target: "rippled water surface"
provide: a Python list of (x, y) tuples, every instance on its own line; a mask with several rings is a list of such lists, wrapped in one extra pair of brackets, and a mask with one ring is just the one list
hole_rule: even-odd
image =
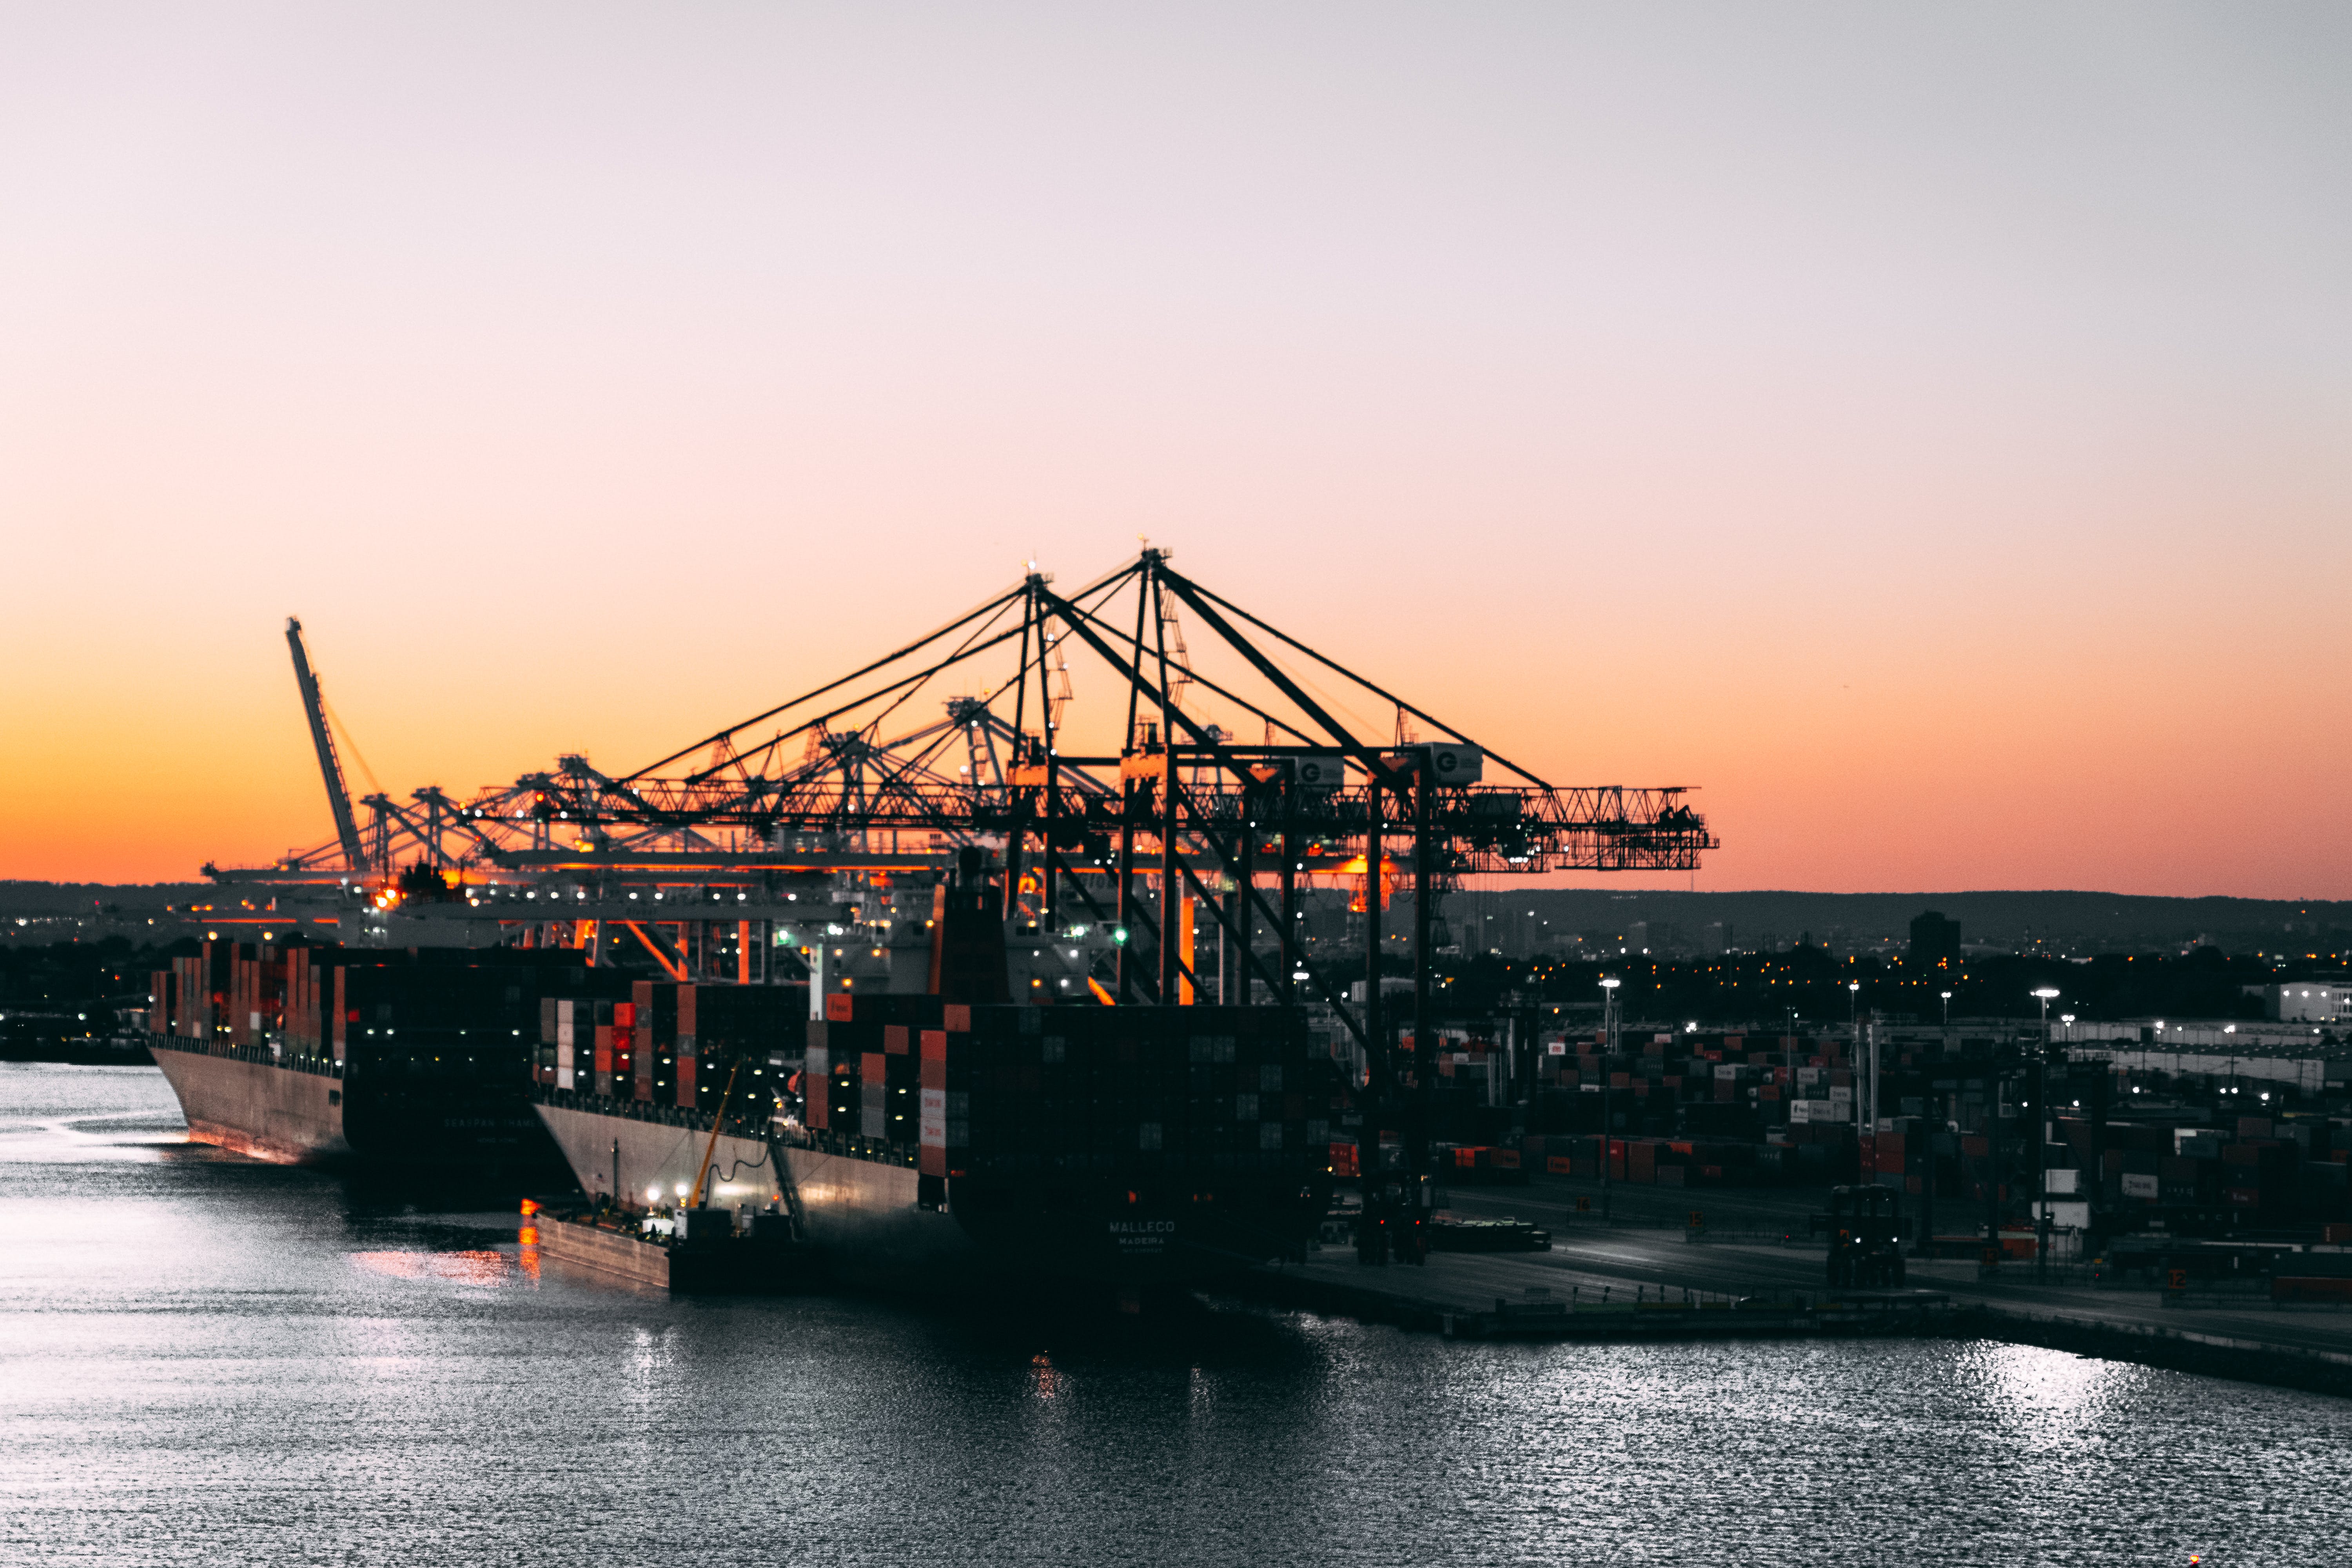
[(2352, 1404), (1986, 1342), (1635, 1347), (1468, 1345), (1348, 1323), (1225, 1309), (1175, 1324), (1022, 1323), (841, 1298), (671, 1302), (532, 1266), (509, 1214), (450, 1212), (186, 1145), (167, 1087), (152, 1070), (0, 1067), (0, 1562), (55, 1563), (2107, 1563), (2311, 1564), (2352, 1562)]

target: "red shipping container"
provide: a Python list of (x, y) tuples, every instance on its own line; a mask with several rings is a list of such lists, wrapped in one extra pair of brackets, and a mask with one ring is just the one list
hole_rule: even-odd
[(803, 1124), (813, 1130), (829, 1129), (831, 1080), (826, 1053), (823, 1047), (812, 1047), (807, 1068), (800, 1077), (803, 1100)]
[(868, 1084), (880, 1084), (887, 1081), (886, 1054), (877, 1052), (866, 1052), (860, 1055), (860, 1081)]
[(888, 1055), (908, 1055), (910, 1049), (910, 1037), (908, 1026), (901, 1025), (885, 1025), (883, 1031), (885, 1053)]

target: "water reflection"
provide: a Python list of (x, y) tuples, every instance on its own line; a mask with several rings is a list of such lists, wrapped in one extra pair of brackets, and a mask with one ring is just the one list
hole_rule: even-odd
[[(0, 1140), (0, 1217), (17, 1245), (0, 1253), (0, 1458), (24, 1506), (0, 1515), (0, 1561), (613, 1563), (659, 1561), (1018, 1563), (1945, 1563), (2336, 1561), (2352, 1528), (2343, 1404), (2007, 1346), (1922, 1342), (1577, 1347), (1451, 1343), (1352, 1323), (1232, 1310), (1147, 1320), (997, 1314), (972, 1301), (934, 1310), (841, 1296), (677, 1300), (535, 1260), (513, 1214), (231, 1160), (156, 1160), (137, 1146), (81, 1138), (68, 1159), (42, 1131)], [(39, 1127), (168, 1106), (159, 1078), (91, 1086), (0, 1074), (0, 1121)]]
[(477, 1248), (440, 1252), (377, 1250), (351, 1253), (350, 1260), (355, 1267), (384, 1277), (415, 1280), (430, 1280), (479, 1287), (508, 1285), (519, 1272), (514, 1259), (497, 1250)]
[(2023, 1442), (2038, 1447), (2077, 1441), (2084, 1433), (2101, 1431), (2112, 1417), (2112, 1405), (2146, 1369), (2039, 1347), (1978, 1342), (1967, 1348), (1962, 1374), (1981, 1381), (1989, 1407), (2001, 1415)]

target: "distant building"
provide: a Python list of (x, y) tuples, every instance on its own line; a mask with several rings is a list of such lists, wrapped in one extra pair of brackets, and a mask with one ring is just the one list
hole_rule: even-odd
[(1687, 952), (1687, 944), (1678, 926), (1670, 921), (1643, 920), (1633, 922), (1628, 928), (1625, 943), (1632, 951), (1664, 957), (1680, 957)]
[(2307, 980), (2244, 988), (2263, 995), (2266, 1020), (2309, 1023), (2337, 1022), (2352, 1016), (2352, 991), (2340, 978), (2325, 981)]
[(1961, 927), (1959, 921), (1946, 918), (1939, 912), (1931, 910), (1922, 913), (1909, 923), (1909, 961), (1917, 964), (1932, 964), (1940, 961), (1958, 962), (1961, 956)]

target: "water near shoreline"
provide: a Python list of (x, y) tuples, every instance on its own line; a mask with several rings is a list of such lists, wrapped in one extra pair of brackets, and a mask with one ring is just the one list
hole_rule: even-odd
[(537, 1266), (508, 1214), (452, 1211), (188, 1146), (161, 1075), (142, 1069), (3, 1066), (0, 1082), (0, 1464), (16, 1502), (0, 1519), (0, 1563), (2081, 1563), (2222, 1564), (2333, 1562), (2352, 1537), (2352, 1403), (1989, 1342), (1601, 1346), (1451, 1343), (1385, 1329), (1228, 1309), (1171, 1322), (1015, 1322), (841, 1298), (670, 1302)]

